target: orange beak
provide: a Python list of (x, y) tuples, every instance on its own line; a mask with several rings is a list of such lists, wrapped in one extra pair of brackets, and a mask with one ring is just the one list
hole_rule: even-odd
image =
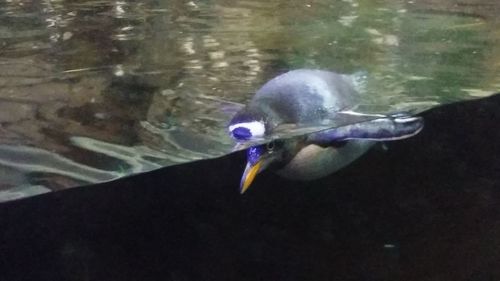
[(262, 160), (260, 160), (252, 166), (250, 163), (247, 163), (241, 180), (240, 187), (240, 193), (242, 194), (248, 189), (258, 173), (259, 173), (260, 169), (262, 165)]

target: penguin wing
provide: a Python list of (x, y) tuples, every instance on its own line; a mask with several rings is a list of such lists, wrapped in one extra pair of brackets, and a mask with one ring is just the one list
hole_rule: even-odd
[(372, 115), (372, 117), (379, 116), (383, 116), (376, 119), (366, 121), (340, 127), (336, 128), (323, 130), (309, 135), (308, 142), (322, 144), (357, 139), (380, 141), (397, 140), (407, 138), (416, 135), (423, 127), (423, 118), (418, 116), (413, 116), (406, 113), (396, 113), (398, 114), (386, 115)]
[[(366, 127), (366, 130), (375, 129), (375, 125), (368, 124), (367, 122), (388, 117), (386, 115), (374, 114), (364, 114), (351, 111), (339, 111), (316, 122), (294, 123), (282, 123), (275, 126), (271, 132), (259, 138), (253, 138), (248, 140), (254, 145), (275, 139), (281, 139), (312, 134), (319, 141), (322, 137), (327, 142), (337, 140), (342, 141), (347, 139), (360, 138), (364, 138), (358, 133), (354, 133), (357, 125), (362, 124), (361, 128)], [(369, 137), (375, 137), (375, 133), (371, 133)]]

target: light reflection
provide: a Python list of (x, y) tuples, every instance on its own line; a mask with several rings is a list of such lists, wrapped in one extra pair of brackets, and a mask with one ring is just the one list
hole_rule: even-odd
[(182, 45), (182, 50), (188, 55), (192, 55), (196, 53), (194, 49), (194, 45), (193, 40), (194, 42), (193, 38), (189, 37), (186, 37)]
[(114, 10), (114, 14), (116, 18), (123, 18), (126, 13), (125, 9), (124, 7), (127, 3), (123, 1), (115, 1)]
[(35, 172), (39, 173), (56, 174), (89, 183), (95, 183), (110, 180), (119, 176), (116, 172), (101, 170), (75, 162), (70, 159), (53, 152), (42, 149), (27, 146), (5, 145), (0, 145), (0, 155), (3, 155), (0, 159), (0, 165), (20, 170), (31, 173)]
[(113, 68), (115, 68), (114, 71), (114, 75), (117, 76), (122, 76), (126, 73), (125, 72), (123, 68), (123, 65), (119, 64), (118, 64)]
[[(61, 156), (77, 165), (105, 167), (105, 179), (196, 160), (219, 156), (232, 151), (234, 145), (227, 135), (226, 126), (228, 121), (266, 80), (288, 69), (302, 67), (335, 69), (342, 72), (367, 71), (369, 95), (361, 108), (370, 111), (407, 110), (420, 111), (449, 101), (486, 96), (498, 89), (499, 44), (492, 44), (493, 38), (499, 38), (498, 27), (483, 19), (450, 14), (426, 13), (395, 1), (316, 1), (291, 5), (285, 1), (62, 1), (23, 2), (10, 0), (4, 3), (5, 28), (0, 67), (0, 95), (18, 115), (7, 112), (11, 118), (23, 113), (22, 104), (35, 105), (28, 118), (2, 123), (1, 146), (14, 139), (22, 144), (46, 152), (26, 151), (40, 155), (40, 165), (34, 171), (52, 174), (54, 170), (39, 168), (44, 165), (62, 171), (61, 177), (73, 178), (71, 165), (53, 156)], [(10, 167), (28, 175), (30, 166), (17, 158)], [(47, 188), (57, 188), (59, 184), (48, 181)], [(280, 132), (280, 136), (291, 136), (292, 130)], [(64, 184), (69, 186), (85, 179), (81, 178)]]

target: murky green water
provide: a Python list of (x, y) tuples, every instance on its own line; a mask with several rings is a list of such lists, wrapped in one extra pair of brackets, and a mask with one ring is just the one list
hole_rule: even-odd
[(499, 4), (495, 1), (468, 0), (459, 5), (446, 1), (381, 1), (363, 0), (325, 1), (161, 1), (26, 1), (8, 0), (0, 3), (0, 201), (107, 180), (171, 165), (223, 155), (233, 151), (234, 143), (227, 135), (226, 126), (233, 113), (242, 106), (265, 81), (280, 73), (297, 68), (322, 68), (344, 73), (367, 71), (366, 99), (359, 110), (372, 113), (383, 113), (401, 110), (419, 112), (441, 104), (488, 96), (500, 89), (500, 37)]

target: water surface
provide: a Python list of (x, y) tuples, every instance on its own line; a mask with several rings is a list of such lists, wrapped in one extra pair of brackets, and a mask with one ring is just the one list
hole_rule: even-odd
[(291, 69), (302, 68), (328, 69), (343, 73), (367, 72), (365, 100), (358, 109), (372, 114), (406, 110), (417, 113), (442, 104), (488, 96), (500, 89), (500, 38), (497, 1), (467, 1), (455, 4), (450, 1), (354, 1), (222, 1), (11, 1), (0, 2), (0, 201), (92, 183), (105, 181), (166, 166), (220, 156), (232, 152), (235, 144), (227, 135), (226, 125), (233, 113), (240, 108), (267, 79)]

